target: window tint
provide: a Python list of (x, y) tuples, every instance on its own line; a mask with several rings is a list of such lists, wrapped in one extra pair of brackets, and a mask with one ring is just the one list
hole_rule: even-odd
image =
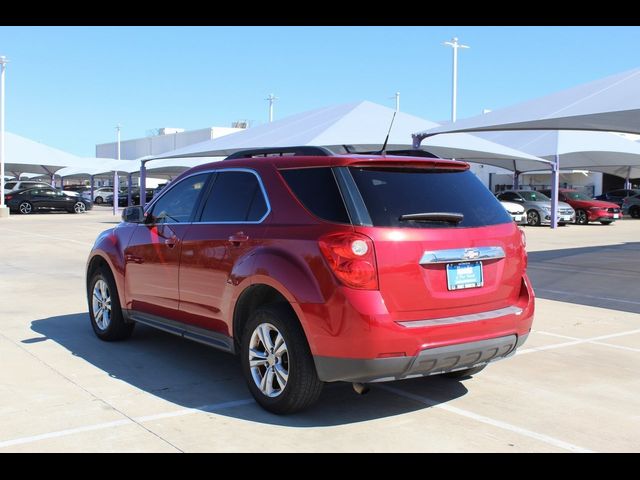
[(176, 184), (173, 188), (167, 191), (153, 206), (151, 213), (155, 218), (155, 223), (182, 223), (189, 222), (200, 195), (208, 177), (208, 174), (199, 174), (185, 179)]
[(5, 189), (13, 189), (15, 187), (16, 183), (17, 182), (9, 182), (4, 185)]
[(512, 192), (506, 192), (501, 194), (497, 197), (501, 200), (506, 201), (512, 201), (520, 199), (520, 198), (516, 193)]
[(332, 171), (328, 166), (323, 168), (315, 168), (284, 170), (280, 172), (295, 195), (306, 208), (316, 216), (324, 220), (339, 223), (350, 223), (349, 218)]
[(527, 201), (550, 201), (550, 198), (545, 195), (541, 192), (531, 191), (519, 191), (520, 195)]
[(374, 226), (420, 228), (456, 228), (454, 224), (442, 222), (400, 220), (400, 216), (408, 214), (441, 212), (462, 213), (464, 217), (457, 227), (473, 227), (512, 222), (511, 217), (499, 202), (471, 171), (446, 171), (415, 169), (349, 167), (368, 209)]
[(223, 171), (217, 173), (210, 193), (203, 210), (200, 221), (205, 222), (255, 222), (261, 220), (267, 212), (267, 205), (258, 180), (253, 173), (237, 171)]

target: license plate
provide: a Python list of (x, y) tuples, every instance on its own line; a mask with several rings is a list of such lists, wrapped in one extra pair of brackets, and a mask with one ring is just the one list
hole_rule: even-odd
[(469, 262), (446, 264), (448, 290), (454, 290), (479, 287), (483, 286), (483, 279), (482, 264), (479, 260), (474, 262)]
[(571, 217), (569, 216), (563, 216), (560, 218), (564, 221), (571, 221)]
[(619, 214), (613, 214), (613, 218), (616, 219), (620, 218), (619, 217)]

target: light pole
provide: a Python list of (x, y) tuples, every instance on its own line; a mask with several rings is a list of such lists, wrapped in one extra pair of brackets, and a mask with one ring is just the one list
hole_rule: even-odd
[(443, 45), (453, 47), (453, 67), (452, 90), (452, 114), (451, 116), (452, 122), (456, 122), (457, 96), (457, 64), (458, 48), (470, 48), (469, 46), (458, 43), (458, 38), (454, 36), (451, 42), (444, 42)]
[(388, 97), (392, 99), (395, 98), (395, 111), (398, 112), (399, 112), (400, 108), (400, 92), (396, 92), (394, 97)]
[[(118, 215), (118, 210), (119, 202), (118, 197), (119, 183), (118, 172), (117, 167), (114, 171), (114, 175), (113, 180), (114, 184), (113, 189), (113, 215)], [(117, 160), (120, 160), (121, 153), (120, 148), (120, 137), (121, 125), (119, 124), (115, 127), (117, 134)]]
[(270, 102), (269, 103), (269, 122), (270, 124), (273, 120), (273, 106), (274, 102), (279, 98), (275, 97), (272, 93), (265, 99)]
[(4, 145), (4, 107), (5, 85), (5, 72), (7, 60), (5, 56), (0, 56), (0, 218), (9, 216), (9, 210), (6, 206), (4, 200), (4, 194), (5, 172), (4, 163), (5, 161), (4, 156), (5, 152)]

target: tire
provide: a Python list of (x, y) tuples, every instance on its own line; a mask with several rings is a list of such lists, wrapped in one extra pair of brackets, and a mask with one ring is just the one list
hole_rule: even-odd
[(588, 216), (587, 212), (584, 210), (576, 210), (576, 212), (575, 223), (581, 225), (586, 225), (589, 223)]
[(629, 213), (630, 214), (632, 218), (640, 218), (640, 207), (636, 206), (634, 206), (630, 208)]
[(449, 378), (459, 379), (475, 375), (484, 369), (488, 365), (483, 365), (461, 370), (445, 373), (443, 375)]
[(95, 204), (102, 204), (104, 201), (102, 197), (101, 196), (97, 196), (94, 201)]
[(603, 225), (609, 225), (614, 222), (607, 220), (602, 220), (599, 222)]
[(84, 202), (80, 201), (79, 201), (74, 204), (72, 211), (71, 209), (72, 214), (73, 213), (79, 214), (82, 213), (86, 213), (86, 206)]
[[(306, 338), (298, 320), (286, 305), (269, 305), (256, 310), (251, 316), (244, 328), (241, 338), (240, 350), (242, 370), (249, 389), (255, 399), (264, 409), (277, 414), (288, 414), (304, 410), (317, 401), (323, 388), (323, 382), (318, 379), (313, 359)], [(264, 340), (274, 346), (270, 349), (266, 348)], [(284, 345), (283, 349), (276, 347)], [(281, 338), (285, 343), (280, 343)]]
[(30, 214), (34, 211), (33, 207), (31, 203), (27, 201), (23, 201), (19, 206), (18, 211), (22, 214)]
[[(125, 322), (119, 301), (116, 285), (111, 272), (107, 268), (103, 267), (94, 272), (88, 285), (87, 294), (91, 324), (96, 336), (102, 340), (107, 341), (113, 341), (122, 340), (130, 337), (136, 324), (132, 322)], [(100, 314), (100, 306), (103, 305), (102, 310), (102, 314)]]
[(539, 226), (541, 223), (541, 219), (540, 215), (536, 210), (532, 209), (527, 212), (527, 224), (533, 226)]

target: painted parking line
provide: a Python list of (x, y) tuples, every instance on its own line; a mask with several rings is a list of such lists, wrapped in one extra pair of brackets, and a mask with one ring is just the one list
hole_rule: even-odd
[[(628, 347), (626, 346), (607, 343), (595, 340), (593, 340), (586, 343), (593, 344), (610, 347), (623, 350), (636, 352), (640, 352), (639, 348)], [(536, 333), (549, 336), (571, 340), (582, 340), (579, 338), (550, 332), (540, 331), (536, 331)]]
[(635, 329), (635, 330), (600, 336), (577, 340), (539, 347), (534, 347), (526, 349), (521, 349), (515, 352), (515, 356), (520, 355), (537, 352), (567, 347), (580, 344), (592, 343), (596, 341), (602, 340), (640, 333), (640, 329)]
[(594, 453), (593, 451), (547, 435), (538, 433), (512, 424), (481, 415), (456, 407), (438, 402), (430, 398), (410, 393), (397, 388), (386, 385), (377, 385), (377, 387), (395, 394), (421, 403), (433, 408), (436, 408), (468, 418), (499, 428), (525, 436), (572, 452), (581, 453)]
[(133, 419), (126, 418), (119, 420), (51, 432), (25, 437), (16, 438), (4, 441), (0, 441), (0, 448), (31, 443), (43, 440), (62, 437), (84, 432), (101, 430), (126, 425), (133, 425), (168, 418), (176, 417), (198, 413), (212, 413), (220, 410), (249, 404), (256, 402), (252, 398), (207, 405), (193, 408), (182, 409), (164, 413), (132, 418)]
[(640, 301), (634, 301), (609, 297), (603, 297), (573, 292), (554, 290), (540, 288), (536, 288), (535, 291), (538, 292), (550, 293), (554, 294), (565, 295), (569, 297), (580, 297), (599, 300), (615, 302), (625, 303), (629, 304), (640, 305)]

